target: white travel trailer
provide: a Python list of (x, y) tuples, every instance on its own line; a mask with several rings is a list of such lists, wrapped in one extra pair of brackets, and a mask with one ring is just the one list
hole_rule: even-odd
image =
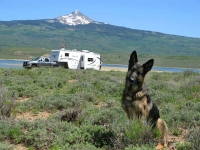
[(78, 51), (76, 50), (67, 50), (63, 48), (59, 50), (52, 50), (50, 57), (50, 60), (54, 62), (57, 62), (59, 66), (62, 66), (66, 68), (73, 69), (87, 69), (100, 70), (101, 68), (102, 63), (100, 58), (100, 54), (92, 52), (90, 52), (87, 50)]

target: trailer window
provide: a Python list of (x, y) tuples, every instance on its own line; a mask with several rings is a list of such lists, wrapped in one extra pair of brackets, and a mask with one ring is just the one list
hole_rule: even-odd
[(65, 53), (65, 56), (69, 57), (69, 53)]
[(88, 58), (88, 61), (91, 62), (93, 61), (93, 58)]

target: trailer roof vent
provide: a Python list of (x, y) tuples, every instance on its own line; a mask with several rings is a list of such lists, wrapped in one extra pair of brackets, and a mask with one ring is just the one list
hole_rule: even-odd
[(67, 50), (65, 48), (61, 48), (60, 50)]
[(89, 50), (82, 50), (82, 52), (90, 53), (89, 52)]

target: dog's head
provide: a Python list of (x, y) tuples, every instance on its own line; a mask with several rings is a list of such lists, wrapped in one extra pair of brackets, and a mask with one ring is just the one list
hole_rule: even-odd
[(142, 86), (144, 82), (144, 78), (148, 71), (149, 72), (151, 70), (154, 62), (154, 59), (150, 59), (150, 60), (143, 64), (138, 63), (138, 60), (136, 51), (133, 51), (131, 55), (130, 56), (128, 68), (128, 71), (126, 75), (126, 90), (129, 94), (133, 94), (141, 90), (142, 90)]

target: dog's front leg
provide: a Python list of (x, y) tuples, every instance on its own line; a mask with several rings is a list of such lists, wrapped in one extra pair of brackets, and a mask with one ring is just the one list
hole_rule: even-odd
[(132, 108), (129, 109), (130, 120), (134, 121), (134, 120), (138, 119), (139, 114)]
[(140, 99), (148, 93), (145, 91), (139, 91), (141, 92), (137, 92), (136, 95), (136, 99)]
[(140, 107), (141, 112), (140, 119), (144, 122), (142, 123), (147, 124), (147, 120), (149, 112), (146, 104), (144, 104), (140, 105)]
[(130, 108), (128, 106), (130, 105), (128, 101), (127, 103), (127, 99), (126, 90), (124, 89), (122, 94), (122, 98), (121, 103), (122, 107), (126, 113), (129, 119), (131, 119), (130, 112)]
[(131, 119), (130, 114), (130, 108), (124, 105), (122, 106), (128, 117), (128, 119)]

